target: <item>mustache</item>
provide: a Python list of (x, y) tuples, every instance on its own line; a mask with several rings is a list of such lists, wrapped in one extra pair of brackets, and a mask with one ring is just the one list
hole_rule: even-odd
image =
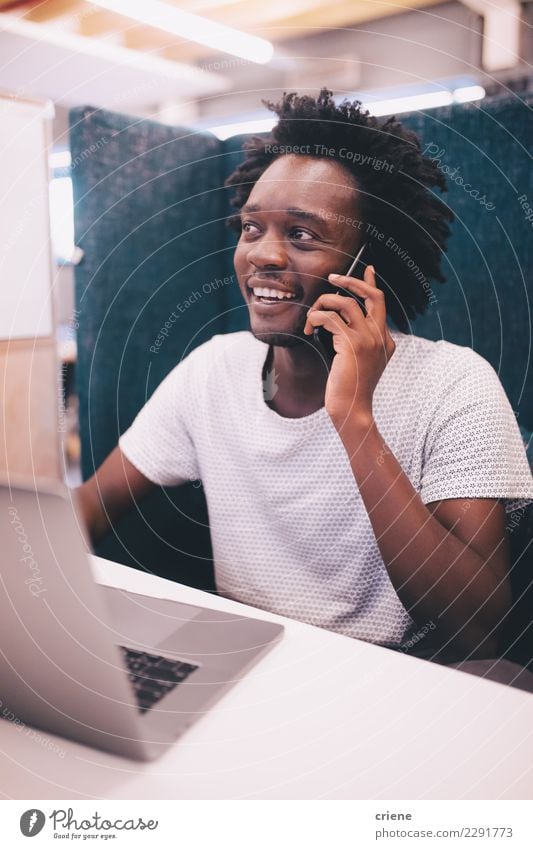
[(252, 272), (245, 276), (246, 282), (252, 277), (259, 280), (270, 280), (278, 282), (284, 282), (283, 275), (278, 272)]

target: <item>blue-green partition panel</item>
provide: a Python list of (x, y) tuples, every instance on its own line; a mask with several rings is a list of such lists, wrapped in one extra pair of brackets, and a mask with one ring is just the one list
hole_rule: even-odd
[(533, 131), (532, 95), (525, 103), (515, 96), (453, 106), (407, 116), (404, 122), (423, 139), (422, 149), (436, 161), (448, 180), (447, 200), (455, 215), (448, 252), (443, 262), (447, 283), (432, 287), (438, 301), (430, 305), (427, 314), (413, 322), (412, 332), (431, 339), (444, 338), (450, 342), (470, 346), (490, 362), (498, 373), (521, 425), (529, 431), (533, 430), (533, 405), (531, 352), (533, 283), (531, 271), (533, 260), (533, 222), (527, 218), (519, 197), (526, 195), (531, 205), (533, 194), (533, 170), (531, 166)]
[[(220, 238), (224, 191), (220, 189), (220, 144), (214, 136), (90, 108), (78, 108), (71, 112), (71, 147), (75, 210), (76, 244), (83, 250), (83, 259), (76, 269), (76, 301), (78, 332), (78, 370), (83, 477), (88, 478), (117, 443), (118, 438), (169, 370), (194, 347), (223, 330), (227, 286), (220, 286)], [(96, 550), (99, 554), (201, 587), (214, 588), (206, 506), (202, 488), (195, 482), (182, 487), (159, 490), (121, 523)], [(179, 319), (169, 321), (173, 311)]]
[[(250, 328), (248, 310), (237, 285), (236, 285), (228, 290), (229, 308), (227, 319), (227, 332), (235, 332)], [(241, 145), (250, 137), (244, 134), (239, 134), (220, 143), (224, 154), (220, 159), (221, 169), (221, 184), (243, 160), (244, 156)], [(237, 234), (225, 225), (221, 235), (227, 254), (227, 261), (233, 272), (233, 252), (238, 239)], [(226, 214), (233, 214), (237, 211), (230, 204), (230, 199), (234, 192), (233, 188), (228, 187), (226, 191), (225, 204)], [(267, 136), (263, 134), (257, 134), (262, 138)]]

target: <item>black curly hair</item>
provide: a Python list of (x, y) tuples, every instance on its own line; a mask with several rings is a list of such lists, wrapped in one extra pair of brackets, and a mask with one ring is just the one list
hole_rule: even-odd
[[(237, 188), (230, 204), (240, 210), (247, 200), (254, 185), (271, 163), (285, 152), (307, 151), (307, 155), (336, 160), (349, 172), (359, 190), (358, 198), (360, 219), (367, 224), (364, 240), (371, 251), (364, 257), (375, 265), (378, 284), (385, 293), (387, 313), (400, 331), (407, 332), (409, 319), (424, 313), (434, 297), (428, 280), (446, 282), (439, 264), (451, 231), (448, 222), (453, 222), (454, 215), (445, 203), (430, 189), (435, 186), (447, 192), (446, 180), (435, 162), (422, 154), (419, 138), (392, 116), (380, 123), (363, 108), (360, 101), (335, 103), (330, 90), (322, 88), (317, 98), (284, 92), (281, 102), (261, 101), (280, 118), (268, 137), (251, 136), (243, 145), (245, 159), (225, 181), (225, 186)], [(231, 214), (226, 224), (240, 234), (241, 224), (240, 214)], [(328, 149), (328, 154), (308, 152), (323, 145)], [(345, 151), (353, 155), (348, 159)]]

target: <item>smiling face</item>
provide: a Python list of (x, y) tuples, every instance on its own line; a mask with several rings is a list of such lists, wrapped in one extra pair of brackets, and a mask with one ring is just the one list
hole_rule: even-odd
[[(241, 291), (250, 311), (251, 332), (257, 337), (271, 345), (290, 347), (310, 341), (303, 333), (307, 311), (321, 293), (334, 291), (327, 279), (329, 272), (345, 273), (363, 240), (363, 229), (339, 221), (359, 219), (357, 190), (350, 174), (338, 162), (299, 155), (285, 155), (274, 161), (257, 181), (241, 211), (242, 232), (234, 254), (234, 266)], [(290, 294), (295, 297), (281, 299), (267, 296)]]

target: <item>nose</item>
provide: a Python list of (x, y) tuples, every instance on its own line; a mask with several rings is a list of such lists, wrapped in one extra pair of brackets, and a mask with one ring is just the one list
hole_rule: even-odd
[(255, 241), (248, 251), (247, 256), (248, 262), (257, 269), (284, 269), (287, 264), (287, 253), (283, 241), (271, 236), (265, 236), (265, 237)]

